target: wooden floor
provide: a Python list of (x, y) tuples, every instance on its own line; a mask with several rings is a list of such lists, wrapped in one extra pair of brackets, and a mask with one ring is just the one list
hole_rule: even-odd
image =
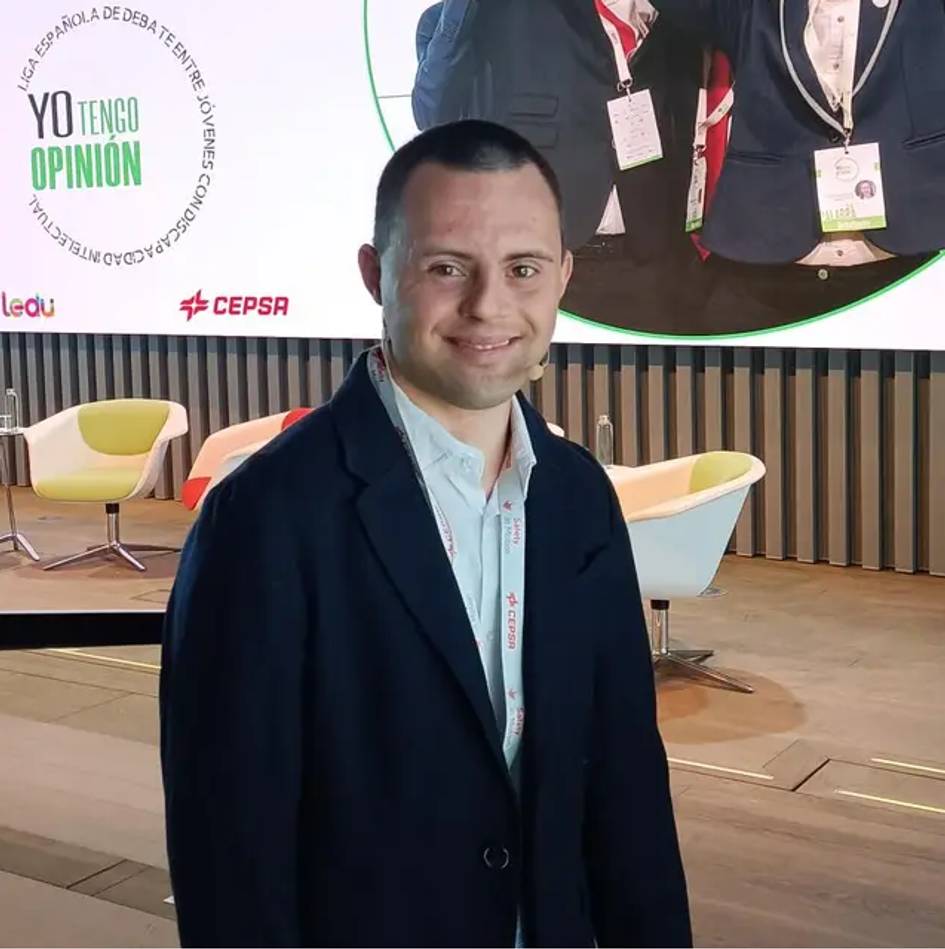
[[(943, 946), (945, 934), (945, 579), (729, 557), (716, 580), (725, 595), (674, 605), (673, 635), (687, 645), (715, 648), (710, 664), (750, 682), (757, 692), (749, 696), (694, 684), (682, 678), (660, 679), (660, 724), (671, 760), (673, 789), (689, 883), (698, 946)], [(158, 646), (0, 653), (0, 946), (155, 946), (176, 944), (164, 849), (156, 717)], [(0, 610), (51, 605), (97, 609), (163, 603), (172, 582), (176, 557), (153, 557), (145, 576), (108, 564), (44, 573), (15, 555), (0, 552)], [(55, 510), (17, 493), (24, 529), (47, 558), (95, 543), (104, 529), (100, 515), (83, 507)], [(190, 517), (173, 502), (137, 502), (124, 512), (124, 534), (145, 542), (180, 542)]]
[[(35, 564), (8, 544), (0, 545), (0, 611), (57, 609), (80, 610), (133, 609), (165, 604), (176, 572), (177, 556), (165, 554), (141, 554), (140, 559), (148, 567), (145, 573), (138, 573), (112, 557), (45, 571), (43, 565), (104, 542), (106, 538), (106, 520), (103, 506), (90, 504), (59, 504), (38, 499), (30, 489), (15, 489), (14, 494), (18, 526), (40, 555), (40, 562)], [(120, 522), (122, 540), (129, 542), (181, 547), (193, 518), (193, 514), (175, 501), (135, 500), (121, 505)], [(0, 508), (0, 533), (7, 531), (5, 506)]]

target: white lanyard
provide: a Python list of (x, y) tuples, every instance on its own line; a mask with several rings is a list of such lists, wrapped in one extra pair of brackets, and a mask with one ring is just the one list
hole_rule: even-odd
[(708, 87), (710, 78), (711, 56), (707, 51), (704, 55), (703, 80), (699, 92), (693, 143), (692, 166), (686, 212), (686, 232), (691, 233), (700, 229), (703, 225), (706, 201), (707, 175), (706, 145), (709, 130), (720, 123), (730, 112), (734, 103), (734, 86), (730, 87), (710, 115), (707, 115), (708, 103)]
[(843, 123), (841, 123), (821, 106), (804, 85), (798, 74), (787, 44), (785, 17), (786, 0), (780, 0), (779, 21), (782, 52), (788, 71), (796, 87), (806, 102), (825, 123), (843, 135), (845, 147), (851, 143), (854, 126), (853, 113), (853, 100), (862, 88), (874, 69), (879, 56), (885, 44), (894, 18), (899, 6), (900, 0), (890, 0), (885, 20), (879, 40), (859, 80), (853, 88), (842, 96)]
[(617, 85), (618, 90), (626, 92), (629, 97), (633, 81), (628, 62), (637, 56), (658, 14), (654, 11), (652, 20), (640, 30), (628, 23), (629, 28), (633, 30), (636, 41), (634, 48), (628, 55), (624, 50), (622, 41), (617, 27), (607, 18), (598, 13), (599, 18), (613, 49), (615, 63), (619, 81)]
[[(502, 671), (506, 717), (503, 751), (508, 767), (512, 767), (522, 739), (525, 713), (522, 666), (522, 641), (525, 575), (525, 497), (518, 480), (500, 476), (496, 488), (501, 520), (500, 557), (500, 623), (496, 634), (500, 636)], [(368, 354), (367, 365), (370, 378), (403, 444), (434, 517), (444, 547), (452, 568), (456, 555), (455, 534), (442, 508), (427, 485), (404, 424), (382, 348), (376, 347)], [(472, 630), (479, 626), (473, 605), (464, 602)]]
[(735, 101), (734, 84), (729, 88), (725, 95), (715, 108), (711, 114), (707, 115), (709, 69), (708, 64), (709, 57), (707, 53), (707, 67), (704, 71), (705, 78), (699, 93), (693, 148), (697, 155), (703, 153), (707, 142), (708, 131), (719, 123), (730, 113)]
[[(616, 26), (605, 17), (600, 17), (601, 22), (614, 50), (614, 57), (619, 80), (617, 88), (628, 93), (633, 81), (629, 67), (628, 57), (623, 48), (623, 44)], [(639, 41), (631, 53), (631, 57), (635, 55), (640, 45)]]

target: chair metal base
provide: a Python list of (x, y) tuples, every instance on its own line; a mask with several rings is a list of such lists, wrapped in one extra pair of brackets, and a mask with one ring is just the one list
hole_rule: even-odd
[(698, 679), (721, 685), (732, 690), (748, 694), (753, 694), (754, 690), (751, 686), (732, 677), (680, 656), (679, 652), (674, 651), (665, 656), (661, 655), (654, 656), (654, 670), (679, 671)]
[(9, 531), (0, 536), (0, 544), (10, 542), (14, 552), (22, 552), (35, 562), (40, 559), (35, 549), (23, 534), (18, 529), (14, 505), (12, 485), (10, 480), (9, 473), (11, 467), (9, 454), (10, 448), (10, 440), (6, 439), (6, 451), (0, 451), (0, 480), (5, 492), (9, 527)]
[(73, 564), (101, 557), (116, 556), (127, 565), (140, 572), (146, 572), (146, 566), (134, 556), (134, 552), (180, 552), (181, 548), (168, 546), (144, 544), (124, 544), (120, 538), (119, 504), (109, 502), (106, 506), (107, 526), (107, 539), (105, 543), (93, 546), (80, 553), (66, 557), (44, 566), (43, 570), (51, 570), (69, 564)]
[(0, 535), (0, 544), (11, 542), (13, 551), (25, 553), (33, 562), (38, 562), (40, 559), (39, 555), (24, 535), (18, 531), (14, 530)]
[(670, 647), (669, 626), (669, 602), (665, 600), (651, 600), (652, 632), (652, 654), (654, 670), (677, 671), (691, 676), (696, 679), (723, 686), (729, 689), (751, 695), (755, 691), (751, 686), (735, 678), (700, 664), (714, 655), (714, 651), (698, 649), (674, 649)]
[(711, 585), (698, 595), (701, 598), (718, 598), (727, 595), (727, 590), (723, 588)]

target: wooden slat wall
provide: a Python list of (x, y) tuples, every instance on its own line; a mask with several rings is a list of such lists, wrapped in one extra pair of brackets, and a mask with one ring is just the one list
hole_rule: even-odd
[(768, 348), (764, 351), (763, 388), (762, 398), (764, 415), (763, 425), (764, 445), (760, 452), (766, 461), (767, 471), (765, 482), (765, 555), (770, 559), (784, 559), (787, 553), (786, 512), (787, 488), (785, 477), (787, 443), (786, 434), (788, 427), (785, 423), (785, 353)]
[(851, 564), (850, 500), (849, 429), (850, 414), (849, 387), (850, 376), (849, 353), (839, 350), (833, 350), (828, 353), (827, 395), (825, 408), (827, 413), (826, 435), (827, 439), (827, 498), (828, 538), (826, 549), (830, 563), (843, 566)]
[(929, 466), (929, 507), (927, 521), (929, 528), (929, 562), (931, 571), (939, 575), (945, 574), (945, 351), (931, 354), (930, 362), (928, 431), (936, 434), (928, 440)]
[[(765, 460), (769, 472), (742, 513), (729, 548), (741, 554), (945, 575), (945, 353), (610, 346), (555, 345), (547, 372), (530, 394), (545, 417), (562, 425), (570, 437), (593, 448), (598, 415), (609, 414), (614, 424), (617, 462), (634, 465), (717, 448), (751, 451)], [(160, 498), (175, 498), (204, 437), (224, 426), (297, 405), (319, 405), (337, 388), (365, 341), (0, 334), (0, 393), (10, 384), (20, 393), (24, 420), (29, 424), (77, 402), (125, 396), (154, 396), (182, 401), (190, 415), (190, 434), (173, 445), (155, 493)], [(18, 483), (29, 483), (22, 441), (14, 456)]]

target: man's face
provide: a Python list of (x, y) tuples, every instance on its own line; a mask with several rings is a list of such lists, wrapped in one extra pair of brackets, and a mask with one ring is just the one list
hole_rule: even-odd
[(403, 193), (401, 221), (379, 263), (371, 247), (362, 248), (360, 260), (364, 282), (383, 306), (385, 326), (396, 365), (408, 383), (443, 403), (465, 409), (487, 409), (503, 403), (522, 387), (549, 347), (559, 302), (571, 272), (571, 256), (562, 251), (559, 216), (553, 194), (537, 168), (529, 164), (515, 170), (467, 172), (428, 162), (414, 170)]

